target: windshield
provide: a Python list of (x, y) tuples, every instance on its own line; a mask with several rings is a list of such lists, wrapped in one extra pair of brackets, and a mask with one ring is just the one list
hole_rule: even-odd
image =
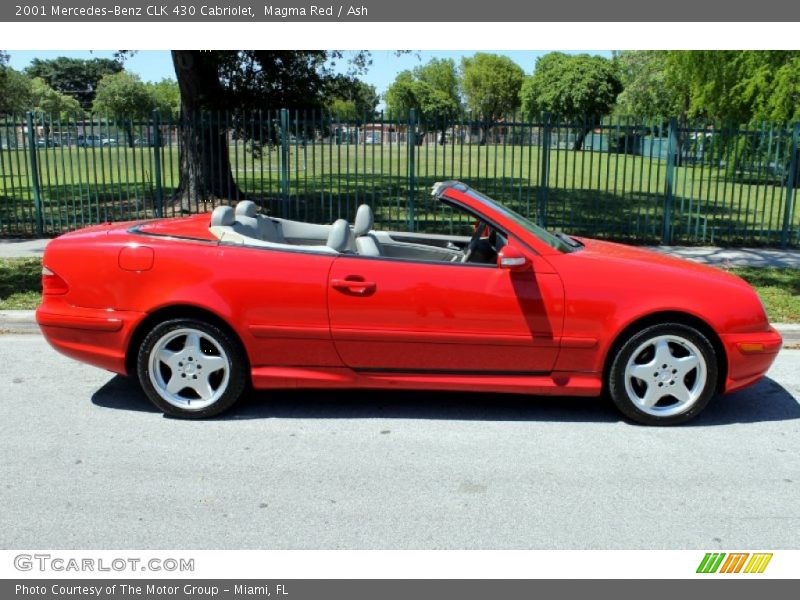
[(464, 192), (467, 194), (491, 208), (501, 213), (525, 229), (547, 245), (562, 252), (567, 253), (577, 250), (577, 246), (572, 246), (560, 238), (509, 208), (493, 200), (487, 196), (470, 188)]

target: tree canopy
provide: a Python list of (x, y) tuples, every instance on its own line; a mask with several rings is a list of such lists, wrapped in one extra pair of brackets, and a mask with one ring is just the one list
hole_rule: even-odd
[(35, 78), (30, 81), (30, 104), (35, 111), (45, 114), (53, 118), (68, 118), (80, 115), (83, 111), (81, 106), (75, 98), (61, 93), (49, 86), (45, 81), (40, 78)]
[(505, 56), (486, 53), (477, 53), (470, 57), (462, 58), (460, 68), (462, 80), (462, 89), (468, 106), (474, 116), (491, 120), (513, 113), (520, 107), (520, 92), (525, 76), (523, 69), (512, 60)]
[(767, 119), (786, 121), (799, 118), (798, 101), (800, 97), (800, 51), (671, 51), (668, 55), (668, 70), (674, 78), (679, 78), (685, 81), (689, 91), (689, 104), (688, 111), (691, 116), (745, 123), (755, 119)]
[(91, 109), (98, 83), (105, 75), (117, 73), (123, 70), (123, 66), (117, 60), (96, 58), (89, 60), (63, 57), (48, 60), (34, 59), (25, 70), (26, 74), (32, 78), (41, 78), (53, 89), (65, 95), (71, 96), (77, 100), (86, 111)]
[(669, 52), (652, 50), (615, 52), (614, 59), (622, 89), (617, 98), (616, 111), (621, 116), (641, 118), (646, 117), (659, 117), (664, 118), (685, 116), (688, 110), (688, 88), (685, 81), (674, 70), (670, 69)]
[(461, 109), (458, 74), (454, 60), (449, 59), (434, 59), (410, 71), (401, 71), (385, 94), (386, 103), (389, 114), (399, 118), (405, 117), (411, 109), (416, 110), (419, 118), (430, 123), (439, 121), (443, 123), (458, 116)]
[(548, 112), (559, 118), (572, 122), (581, 122), (585, 119), (595, 120), (609, 113), (621, 89), (614, 65), (610, 60), (600, 56), (585, 54), (570, 55), (558, 52), (551, 52), (537, 59), (533, 75), (525, 80), (520, 94), (523, 113), (530, 117), (535, 117), (544, 112)]
[(34, 111), (51, 115), (55, 118), (64, 118), (79, 115), (82, 111), (80, 104), (72, 97), (62, 94), (55, 90), (40, 78), (32, 78), (9, 67), (0, 65), (0, 113), (9, 114), (21, 114), (27, 111)]
[(184, 109), (193, 110), (257, 110), (265, 108), (310, 109), (325, 107), (326, 103), (336, 98), (353, 102), (361, 109), (370, 104), (373, 100), (355, 76), (369, 65), (369, 53), (356, 51), (350, 58), (351, 70), (343, 75), (334, 71), (334, 60), (343, 60), (343, 53), (336, 51), (301, 51), (249, 50), (245, 51), (173, 51), (173, 59)]
[(25, 111), (32, 109), (31, 86), (31, 81), (29, 77), (7, 66), (0, 66), (0, 114), (20, 114)]
[(154, 108), (160, 112), (165, 118), (169, 116), (173, 117), (177, 116), (180, 110), (180, 92), (176, 81), (169, 79), (163, 79), (160, 81), (146, 84), (153, 99)]
[(380, 101), (380, 98), (375, 87), (351, 76), (340, 75), (331, 78), (326, 83), (323, 93), (324, 98), (323, 103), (329, 112), (342, 118), (355, 119), (372, 118)]
[(652, 116), (707, 119), (738, 123), (746, 123), (756, 119), (786, 122), (800, 119), (800, 51), (735, 51), (627, 51), (616, 53), (615, 60), (623, 89), (617, 99), (617, 112), (627, 116)]
[(105, 113), (121, 120), (147, 117), (155, 109), (155, 99), (149, 88), (137, 75), (123, 72), (106, 75), (99, 81), (92, 107), (93, 111), (99, 113)]

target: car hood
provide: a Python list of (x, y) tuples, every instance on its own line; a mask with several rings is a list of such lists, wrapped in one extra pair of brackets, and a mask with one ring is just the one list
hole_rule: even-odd
[(599, 310), (609, 318), (627, 322), (648, 314), (667, 311), (676, 311), (689, 313), (710, 324), (715, 330), (727, 332), (764, 331), (769, 326), (763, 307), (754, 289), (742, 279), (721, 269), (666, 255), (652, 250), (592, 239), (579, 239), (585, 246), (574, 252), (545, 257), (561, 276), (568, 305), (567, 311), (572, 316)]
[(587, 260), (592, 258), (615, 261), (629, 264), (633, 266), (640, 265), (647, 268), (648, 272), (655, 270), (673, 273), (684, 273), (688, 276), (696, 276), (703, 279), (750, 287), (746, 282), (739, 277), (722, 269), (706, 265), (689, 260), (668, 255), (654, 250), (622, 244), (587, 238), (575, 238), (584, 244), (584, 248), (578, 252), (585, 254)]

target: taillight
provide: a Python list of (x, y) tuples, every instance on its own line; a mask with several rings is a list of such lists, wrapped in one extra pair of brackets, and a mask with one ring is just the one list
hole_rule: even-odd
[(42, 289), (44, 295), (57, 295), (66, 294), (68, 291), (68, 285), (61, 277), (45, 266), (42, 267)]

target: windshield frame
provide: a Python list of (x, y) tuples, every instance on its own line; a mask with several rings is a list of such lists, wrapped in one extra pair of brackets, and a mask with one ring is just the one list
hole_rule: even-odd
[(460, 192), (479, 202), (486, 207), (499, 213), (519, 226), (551, 248), (563, 253), (570, 253), (580, 249), (582, 246), (572, 246), (552, 233), (523, 216), (512, 209), (496, 201), (484, 194), (465, 185), (463, 189), (459, 189)]

